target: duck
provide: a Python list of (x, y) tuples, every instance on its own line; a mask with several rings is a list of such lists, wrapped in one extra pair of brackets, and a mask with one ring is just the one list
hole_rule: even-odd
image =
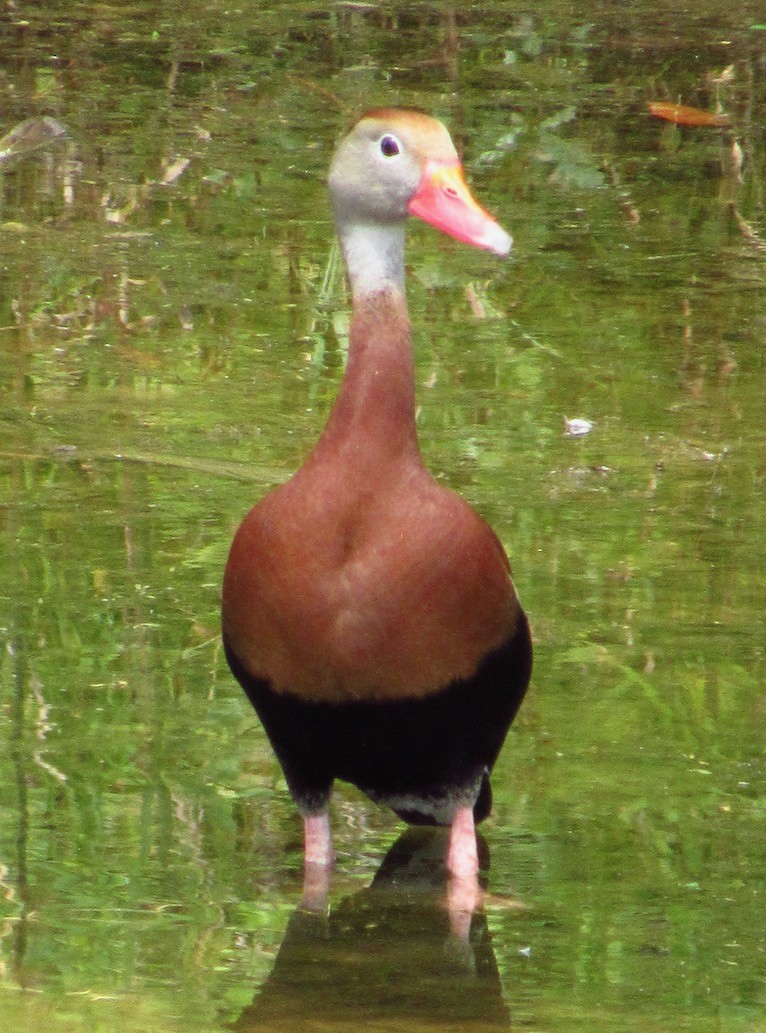
[(530, 681), (533, 643), (502, 544), (482, 517), (426, 469), (418, 443), (413, 348), (405, 294), (405, 224), (410, 214), (464, 243), (505, 258), (513, 247), (511, 237), (473, 197), (451, 136), (442, 122), (415, 109), (377, 108), (359, 118), (334, 151), (328, 181), (335, 226), (350, 285), (352, 303), (347, 364), (326, 424), (304, 463), (289, 480), (267, 493), (247, 514), (235, 534), (225, 568), (222, 596), (222, 637), (227, 662), (262, 722), (303, 822), (304, 870), (328, 870), (334, 861), (329, 805), (335, 780), (350, 783), (408, 823), (447, 827), (445, 869), (455, 879), (476, 879), (479, 867), (475, 826), (491, 812), (490, 774)]

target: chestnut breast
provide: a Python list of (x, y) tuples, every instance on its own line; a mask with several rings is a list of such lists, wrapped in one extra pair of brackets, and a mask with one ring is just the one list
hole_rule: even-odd
[(249, 513), (235, 537), (225, 574), (223, 598), (224, 634), (238, 659), (252, 675), (266, 679), (275, 690), (321, 701), (423, 697), (474, 673), (485, 654), (500, 645), (514, 629), (519, 610), (505, 555), (492, 530), (457, 496), (436, 483), (415, 455), (378, 468), (373, 477), (354, 477), (331, 461), (309, 461), (289, 482), (270, 493)]

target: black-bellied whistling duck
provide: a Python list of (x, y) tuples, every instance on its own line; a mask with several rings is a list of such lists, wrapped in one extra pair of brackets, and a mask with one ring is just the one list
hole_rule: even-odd
[(404, 290), (404, 223), (409, 212), (458, 239), (504, 257), (512, 239), (471, 197), (452, 139), (439, 121), (413, 110), (381, 109), (362, 116), (336, 150), (329, 177), (335, 221), (354, 296), (348, 362), (340, 391), (320, 439), (299, 471), (252, 509), (236, 533), (226, 568), (223, 591), (223, 635), (228, 661), (262, 721), (304, 821), (306, 865), (329, 866), (333, 858), (327, 805), (334, 779), (349, 781), (411, 823), (450, 825), (447, 868), (456, 877), (475, 877), (478, 867), (474, 822), (487, 816), (491, 801), (489, 774), (525, 692), (531, 669), (531, 639), (502, 546), (489, 526), (458, 496), (436, 482), (423, 465), (416, 434), (413, 357)]

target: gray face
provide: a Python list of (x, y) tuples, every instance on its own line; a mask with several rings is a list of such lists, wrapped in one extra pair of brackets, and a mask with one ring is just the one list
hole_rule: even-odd
[(403, 221), (407, 216), (407, 204), (417, 191), (427, 158), (453, 161), (458, 158), (446, 128), (436, 120), (418, 113), (384, 112), (362, 118), (337, 148), (330, 168), (329, 183), (336, 219), (340, 224), (359, 223), (387, 223)]

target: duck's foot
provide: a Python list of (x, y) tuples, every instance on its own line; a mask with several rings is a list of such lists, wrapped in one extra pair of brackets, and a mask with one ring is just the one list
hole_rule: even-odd
[(303, 910), (320, 913), (324, 913), (327, 909), (332, 870), (330, 866), (306, 863), (304, 867), (303, 891), (300, 905)]
[(458, 939), (465, 942), (469, 940), (473, 914), (482, 907), (484, 899), (484, 892), (479, 883), (478, 874), (460, 877), (450, 876), (447, 883), (447, 905), (449, 916), (451, 933)]

